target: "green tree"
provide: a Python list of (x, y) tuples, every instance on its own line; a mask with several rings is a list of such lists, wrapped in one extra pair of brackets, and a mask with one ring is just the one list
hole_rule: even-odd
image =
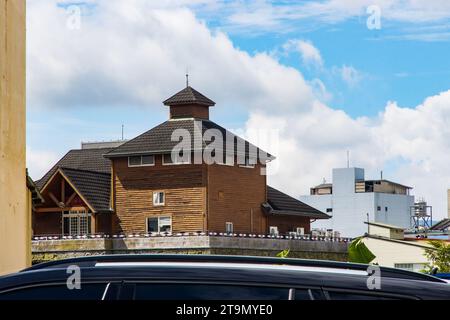
[(437, 267), (441, 273), (450, 273), (450, 246), (443, 241), (433, 240), (428, 242), (432, 247), (425, 249), (425, 255), (429, 262), (426, 266), (424, 271), (429, 272), (435, 267)]
[(376, 258), (376, 257), (367, 247), (364, 243), (363, 241), (363, 237), (360, 237), (356, 238), (350, 243), (348, 251), (348, 256), (349, 262), (361, 263), (368, 264)]

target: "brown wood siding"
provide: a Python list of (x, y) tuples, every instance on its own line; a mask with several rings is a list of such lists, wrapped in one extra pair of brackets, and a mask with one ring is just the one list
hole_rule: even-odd
[[(146, 233), (146, 222), (148, 217), (165, 216), (172, 216), (172, 227), (173, 233), (203, 231), (204, 225), (206, 194), (206, 167), (202, 165), (162, 165), (161, 156), (156, 156), (155, 166), (128, 168), (128, 158), (114, 159), (114, 197), (116, 213), (113, 223), (113, 233)], [(165, 206), (153, 206), (153, 194), (157, 191), (165, 191)]]
[(110, 234), (111, 232), (111, 224), (112, 214), (110, 213), (101, 213), (95, 215), (95, 219), (92, 220), (95, 221), (95, 233), (100, 234)]
[(62, 235), (62, 212), (54, 212), (52, 213), (34, 213), (34, 218), (33, 220), (34, 226), (33, 225), (34, 235)]
[(171, 106), (170, 109), (170, 118), (177, 118), (190, 117), (202, 119), (209, 119), (209, 107), (205, 106), (197, 105), (180, 105), (178, 106)]
[(261, 209), (261, 204), (266, 202), (266, 176), (260, 174), (261, 165), (258, 165), (253, 168), (242, 168), (237, 165), (233, 166), (219, 165), (210, 165), (208, 169), (208, 230), (216, 232), (224, 232), (226, 227), (226, 222), (233, 222), (234, 232), (241, 233), (267, 233), (267, 220)]
[(310, 219), (305, 217), (290, 216), (286, 215), (282, 215), (280, 216), (270, 216), (268, 219), (268, 227), (274, 226), (278, 227), (278, 232), (281, 234), (285, 234), (292, 231), (296, 231), (296, 227), (304, 228), (305, 233), (310, 233)]

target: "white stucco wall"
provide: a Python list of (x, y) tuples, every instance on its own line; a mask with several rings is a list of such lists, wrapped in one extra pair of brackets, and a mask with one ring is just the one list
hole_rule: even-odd
[[(367, 213), (371, 222), (378, 222), (398, 226), (404, 228), (409, 228), (410, 224), (410, 207), (414, 202), (414, 196), (378, 193), (355, 193), (355, 179), (364, 179), (364, 173), (363, 169), (355, 168), (333, 169), (333, 195), (314, 195), (300, 196), (299, 200), (304, 202), (313, 207), (332, 216), (330, 220), (318, 220), (312, 224), (312, 228), (321, 228), (332, 229), (340, 232), (343, 237), (355, 237), (360, 236), (367, 232), (367, 225), (363, 222), (367, 222)], [(332, 213), (327, 212), (327, 208), (332, 208)], [(380, 211), (376, 210), (378, 206), (382, 207)], [(387, 213), (385, 210), (386, 206), (388, 209)]]

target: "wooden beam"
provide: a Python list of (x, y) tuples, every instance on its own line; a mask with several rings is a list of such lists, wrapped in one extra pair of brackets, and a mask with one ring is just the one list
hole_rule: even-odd
[(49, 196), (54, 203), (59, 207), (62, 208), (66, 205), (65, 204), (61, 202), (59, 202), (55, 195), (51, 192), (49, 192)]
[(61, 202), (65, 204), (65, 179), (63, 178), (61, 178)]
[(56, 212), (73, 211), (89, 211), (89, 209), (85, 207), (65, 207), (61, 208), (59, 207), (55, 207), (53, 208), (37, 208), (35, 212), (38, 213), (52, 213)]
[(76, 193), (75, 191), (69, 198), (66, 202), (65, 204), (67, 208), (67, 206), (69, 206), (72, 201), (73, 201), (77, 194)]

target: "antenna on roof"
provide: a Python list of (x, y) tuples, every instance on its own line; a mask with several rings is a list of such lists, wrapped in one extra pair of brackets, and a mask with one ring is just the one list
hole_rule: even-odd
[(124, 124), (122, 124), (122, 132), (121, 139), (123, 142), (124, 138)]

